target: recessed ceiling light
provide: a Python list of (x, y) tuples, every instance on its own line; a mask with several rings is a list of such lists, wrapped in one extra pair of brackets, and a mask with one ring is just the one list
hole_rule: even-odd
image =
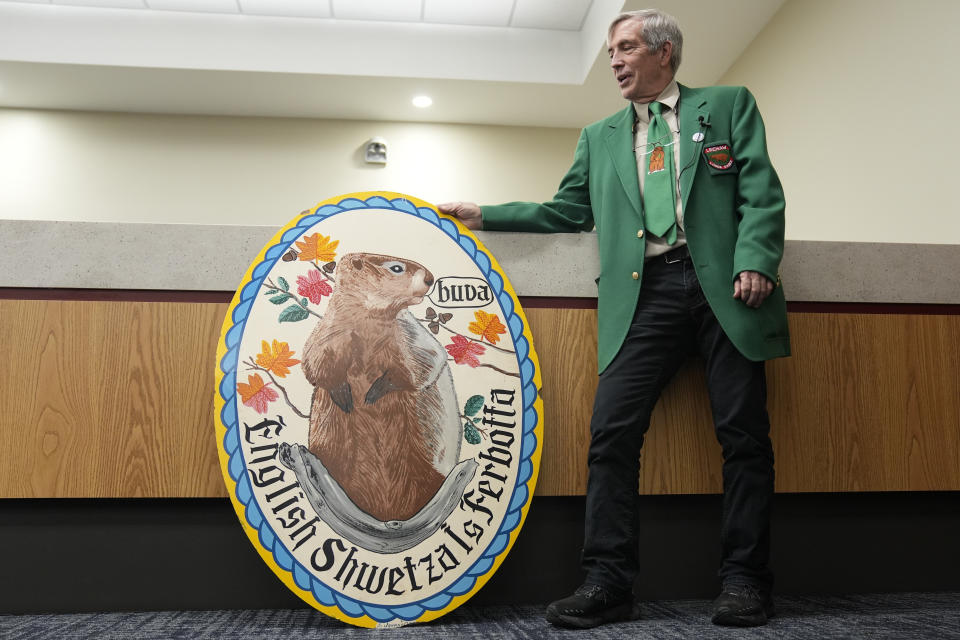
[(412, 104), (419, 108), (427, 108), (433, 104), (433, 100), (429, 96), (421, 95), (422, 96), (417, 96), (412, 99)]

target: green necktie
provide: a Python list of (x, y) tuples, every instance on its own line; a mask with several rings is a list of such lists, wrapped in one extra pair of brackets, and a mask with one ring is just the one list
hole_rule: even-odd
[(646, 172), (643, 197), (646, 227), (648, 231), (666, 240), (669, 245), (674, 245), (677, 236), (672, 133), (661, 113), (668, 107), (658, 102), (652, 102), (649, 106), (652, 115), (648, 130), (646, 149)]

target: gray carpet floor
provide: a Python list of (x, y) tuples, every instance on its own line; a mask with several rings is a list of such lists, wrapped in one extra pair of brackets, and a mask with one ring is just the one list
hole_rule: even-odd
[(378, 640), (409, 639), (436, 639), (469, 640), (578, 638), (583, 640), (628, 638), (635, 639), (817, 639), (960, 639), (960, 593), (918, 593), (827, 597), (777, 597), (777, 616), (765, 627), (749, 629), (718, 628), (709, 622), (710, 601), (695, 600), (642, 603), (642, 618), (635, 622), (610, 625), (587, 631), (574, 631), (554, 628), (542, 619), (543, 606), (462, 607), (429, 624), (373, 631), (349, 626), (308, 609), (288, 610), (196, 611), (0, 616), (0, 640), (134, 639), (170, 639), (249, 640), (275, 638), (294, 640), (364, 638), (374, 637)]

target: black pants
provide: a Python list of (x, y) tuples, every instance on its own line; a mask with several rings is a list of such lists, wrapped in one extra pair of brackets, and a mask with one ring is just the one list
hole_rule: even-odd
[(638, 495), (639, 456), (652, 411), (661, 391), (689, 354), (699, 351), (705, 361), (707, 383), (716, 435), (722, 447), (724, 497), (721, 529), (722, 559), (719, 575), (724, 582), (747, 583), (763, 588), (772, 587), (772, 575), (767, 566), (769, 554), (769, 521), (774, 485), (773, 452), (769, 436), (764, 363), (747, 360), (729, 340), (706, 302), (690, 258), (669, 264), (662, 256), (648, 261), (633, 322), (620, 352), (599, 378), (592, 419), (583, 564), (588, 581), (620, 592), (631, 589), (638, 572), (638, 545), (636, 529), (639, 522)]

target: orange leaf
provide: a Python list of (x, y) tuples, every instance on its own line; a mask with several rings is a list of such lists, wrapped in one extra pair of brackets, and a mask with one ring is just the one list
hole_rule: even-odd
[(248, 376), (248, 383), (238, 383), (237, 387), (244, 405), (252, 407), (256, 411), (261, 414), (266, 413), (267, 409), (268, 403), (277, 399), (279, 395), (275, 390), (266, 385), (258, 373)]
[(286, 376), (289, 372), (289, 367), (300, 363), (300, 360), (293, 359), (294, 351), (290, 350), (287, 342), (279, 342), (273, 339), (272, 346), (265, 341), (262, 341), (262, 352), (258, 355), (256, 360), (257, 364), (282, 378)]
[(304, 236), (303, 241), (296, 241), (296, 246), (302, 251), (299, 255), (299, 260), (304, 261), (316, 261), (325, 263), (335, 260), (336, 254), (335, 250), (339, 244), (338, 240), (331, 242), (331, 238), (317, 233), (308, 236)]
[(474, 313), (476, 321), (469, 324), (468, 329), (472, 332), (482, 337), (492, 344), (496, 344), (500, 338), (499, 336), (506, 332), (506, 327), (501, 322), (496, 314), (488, 314), (482, 310), (478, 310)]

